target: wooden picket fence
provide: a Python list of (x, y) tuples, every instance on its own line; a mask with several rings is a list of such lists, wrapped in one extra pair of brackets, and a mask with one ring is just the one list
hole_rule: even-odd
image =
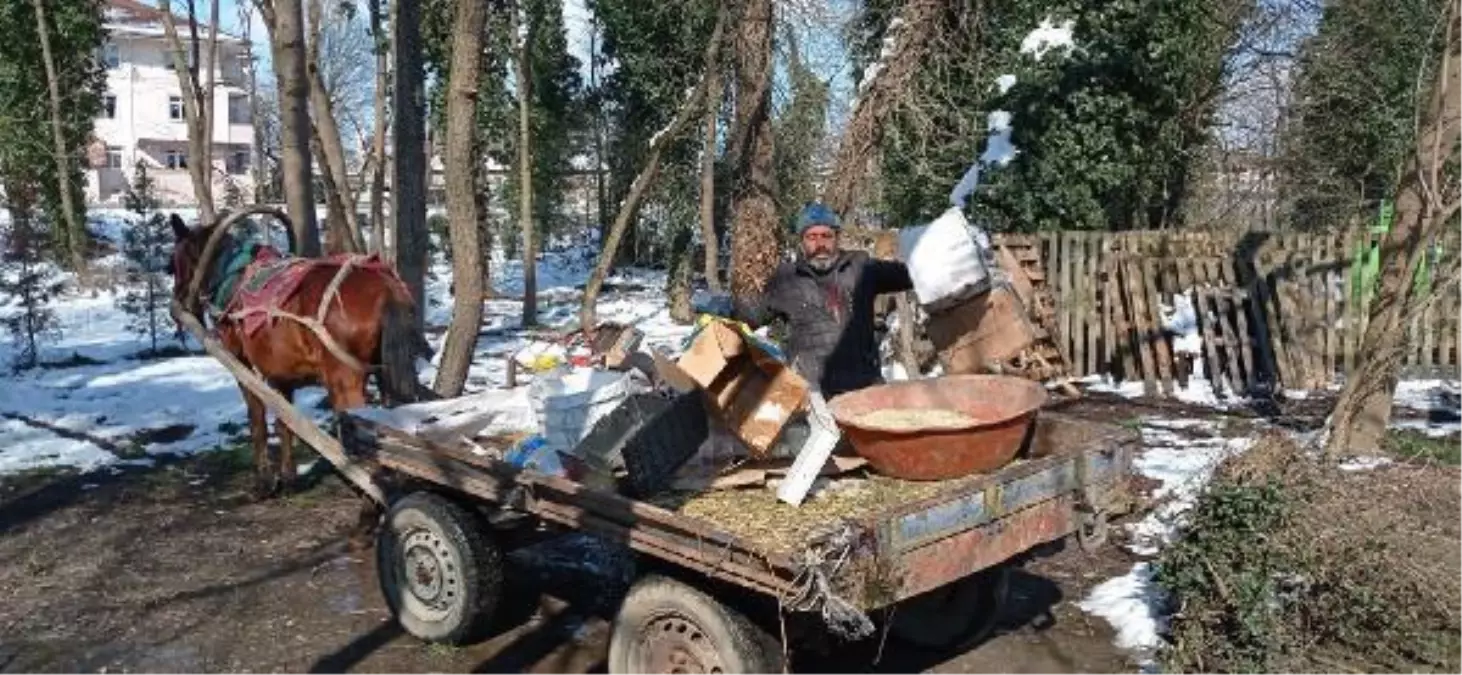
[[(995, 236), (995, 244), (1011, 250), (1037, 286), (1049, 288), (1057, 340), (1072, 375), (1102, 374), (1142, 383), (1150, 395), (1171, 395), (1178, 386), (1187, 386), (1190, 375), (1204, 375), (1220, 394), (1245, 395), (1280, 388), (1313, 390), (1336, 382), (1354, 366), (1371, 305), (1355, 262), (1374, 245), (1371, 234), (1358, 230), (1339, 234), (1164, 232), (1067, 232)], [(1455, 283), (1424, 311), (1406, 319), (1405, 364), (1456, 371), (1459, 361), (1459, 311), (1462, 301)], [(1163, 308), (1173, 308), (1176, 295), (1186, 295), (1197, 313), (1204, 372), (1190, 372), (1195, 360), (1175, 350), (1173, 336), (1163, 331)], [(1424, 282), (1430, 289), (1444, 266), (1457, 266), (1459, 245), (1456, 231), (1436, 245)]]

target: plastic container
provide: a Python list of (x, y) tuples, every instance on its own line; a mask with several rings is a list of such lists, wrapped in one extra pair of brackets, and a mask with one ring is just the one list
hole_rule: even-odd
[(541, 427), (546, 446), (555, 450), (569, 451), (576, 447), (593, 428), (596, 422), (615, 410), (630, 392), (628, 373), (582, 369), (576, 369), (552, 374), (536, 379), (530, 387), (532, 406)]

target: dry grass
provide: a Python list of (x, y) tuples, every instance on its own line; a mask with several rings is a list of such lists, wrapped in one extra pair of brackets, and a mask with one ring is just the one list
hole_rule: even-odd
[(799, 506), (792, 506), (777, 499), (774, 491), (761, 487), (712, 491), (696, 494), (674, 493), (659, 496), (650, 500), (663, 508), (702, 520), (771, 552), (791, 553), (820, 533), (830, 530), (846, 519), (859, 519), (931, 496), (951, 486), (953, 481), (929, 482), (903, 481), (877, 475), (871, 475), (857, 485), (841, 486), (815, 495)]
[(1396, 464), (1372, 470), (1348, 472), (1272, 436), (1221, 468), (1214, 485), (1196, 508), (1186, 538), (1163, 554), (1158, 580), (1173, 593), (1177, 611), (1168, 665), (1177, 670), (1234, 671), (1460, 671), (1459, 635), (1462, 631), (1462, 506), (1457, 469), (1435, 464)]

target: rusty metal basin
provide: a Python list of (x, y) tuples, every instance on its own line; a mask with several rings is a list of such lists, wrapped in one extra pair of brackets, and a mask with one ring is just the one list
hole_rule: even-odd
[[(879, 385), (837, 396), (829, 402), (829, 409), (854, 451), (881, 474), (905, 480), (943, 480), (992, 471), (1009, 463), (1018, 452), (1039, 408), (1047, 401), (1048, 395), (1042, 384), (1019, 377), (977, 374), (967, 374)], [(872, 411), (887, 409), (941, 409), (959, 411), (973, 420), (969, 425), (914, 429), (887, 427), (859, 420)]]

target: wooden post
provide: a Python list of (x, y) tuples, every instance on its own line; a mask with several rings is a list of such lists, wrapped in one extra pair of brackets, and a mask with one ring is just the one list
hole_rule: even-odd
[(1325, 364), (1324, 379), (1327, 385), (1336, 380), (1337, 362), (1337, 345), (1339, 338), (1336, 327), (1337, 320), (1334, 293), (1337, 279), (1336, 270), (1342, 269), (1340, 257), (1336, 252), (1338, 245), (1337, 237), (1333, 233), (1323, 236), (1323, 249), (1321, 282), (1323, 295), (1324, 319)]
[(1087, 262), (1083, 280), (1087, 305), (1084, 312), (1086, 331), (1086, 374), (1096, 373), (1099, 369), (1098, 341), (1101, 329), (1101, 319), (1097, 313), (1100, 269), (1098, 262), (1098, 252), (1102, 236), (1101, 233), (1088, 233), (1083, 236), (1085, 245), (1083, 249), (1083, 259)]
[(1071, 265), (1071, 253), (1072, 233), (1063, 231), (1057, 234), (1057, 243), (1058, 255), (1060, 312), (1059, 317), (1059, 338), (1056, 342), (1062, 352), (1072, 354), (1072, 317), (1076, 295), (1073, 291), (1073, 277)]
[(1244, 382), (1240, 368), (1241, 364), (1241, 349), (1239, 345), (1245, 338), (1236, 331), (1230, 314), (1232, 310), (1229, 290), (1222, 282), (1220, 272), (1221, 265), (1214, 259), (1207, 259), (1205, 265), (1208, 279), (1213, 286), (1213, 305), (1218, 318), (1218, 323), (1224, 334), (1223, 345), (1227, 359), (1227, 370), (1230, 389), (1237, 395), (1245, 393)]
[(1133, 328), (1134, 345), (1141, 359), (1145, 393), (1149, 396), (1156, 396), (1158, 392), (1156, 380), (1156, 370), (1150, 337), (1151, 331), (1147, 321), (1149, 315), (1146, 305), (1142, 279), (1142, 270), (1136, 258), (1129, 257), (1124, 265), (1126, 293), (1128, 297), (1129, 315)]
[(1144, 277), (1145, 303), (1148, 307), (1148, 321), (1152, 329), (1149, 334), (1155, 353), (1162, 392), (1166, 396), (1172, 396), (1174, 392), (1174, 381), (1171, 351), (1166, 335), (1162, 330), (1160, 299), (1156, 291), (1156, 286), (1159, 269), (1155, 257), (1149, 256), (1143, 259)]
[(1356, 249), (1356, 233), (1354, 229), (1347, 229), (1344, 234), (1341, 254), (1344, 289), (1341, 305), (1341, 313), (1343, 325), (1341, 336), (1344, 373), (1348, 374), (1354, 371), (1355, 361), (1358, 314), (1358, 303), (1354, 300), (1356, 291), (1354, 280), (1355, 269), (1351, 266)]
[(1224, 285), (1233, 305), (1234, 315), (1237, 326), (1238, 334), (1235, 338), (1238, 342), (1247, 377), (1246, 383), (1249, 393), (1256, 391), (1258, 382), (1257, 371), (1260, 366), (1256, 364), (1252, 346), (1254, 334), (1250, 332), (1246, 304), (1248, 297), (1247, 291), (1236, 283), (1237, 274), (1231, 257), (1219, 262), (1219, 271)]
[(327, 435), (260, 377), (236, 358), (211, 334), (205, 330), (196, 317), (186, 311), (176, 299), (171, 304), (171, 312), (175, 320), (197, 339), (208, 353), (213, 356), (238, 379), (241, 384), (260, 398), (271, 411), (302, 440), (314, 448), (319, 454), (338, 468), (341, 474), (375, 502), (385, 504), (385, 494), (368, 471), (348, 457), (339, 441)]
[(1283, 335), (1283, 326), (1280, 322), (1277, 294), (1271, 289), (1266, 277), (1271, 270), (1269, 248), (1274, 244), (1272, 239), (1256, 252), (1256, 261), (1253, 278), (1255, 295), (1262, 310), (1270, 339), (1271, 351), (1275, 358), (1275, 385), (1300, 387), (1295, 370), (1292, 366)]
[(1109, 375), (1116, 367), (1118, 333), (1116, 329), (1114, 310), (1120, 307), (1120, 301), (1116, 294), (1115, 285), (1116, 271), (1111, 250), (1112, 236), (1104, 234), (1100, 237), (1098, 269), (1102, 277), (1102, 290), (1101, 311), (1103, 320), (1102, 335), (1104, 358), (1104, 368)]

